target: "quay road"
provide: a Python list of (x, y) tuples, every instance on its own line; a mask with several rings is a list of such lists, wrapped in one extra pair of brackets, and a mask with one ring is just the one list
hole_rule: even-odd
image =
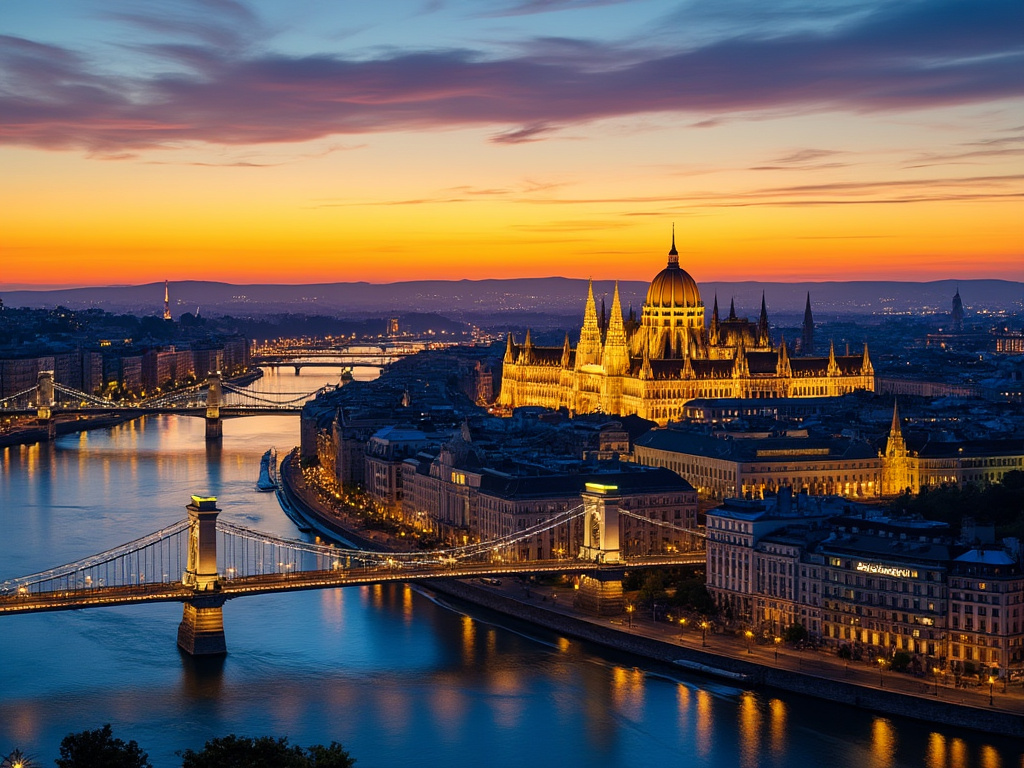
[[(396, 561), (393, 565), (279, 573), (231, 578), (222, 577), (217, 590), (198, 592), (178, 581), (114, 587), (102, 587), (42, 593), (18, 593), (0, 596), (0, 615), (54, 611), (157, 602), (186, 602), (195, 598), (222, 597), (228, 599), (250, 595), (395, 582), (419, 581), (440, 578), (490, 577), (545, 573), (580, 573), (601, 570), (622, 570), (626, 565), (598, 565), (592, 562), (573, 560), (552, 560), (509, 563), (490, 562), (402, 566)], [(628, 568), (703, 565), (703, 553), (631, 559)], [(346, 555), (342, 549), (337, 555), (342, 560)]]
[[(715, 656), (818, 677), (825, 681), (840, 681), (867, 688), (889, 691), (930, 700), (939, 700), (967, 706), (1001, 711), (1024, 716), (1024, 688), (1019, 680), (1005, 688), (998, 681), (990, 688), (988, 683), (972, 687), (956, 688), (951, 674), (921, 677), (879, 669), (877, 663), (846, 662), (828, 651), (795, 650), (784, 646), (749, 645), (744, 638), (733, 634), (707, 632), (705, 637), (691, 619), (682, 633), (678, 624), (651, 621), (641, 610), (633, 612), (631, 622), (624, 617), (595, 617), (572, 606), (573, 590), (532, 585), (528, 587), (517, 581), (503, 581), (500, 586), (481, 586), (537, 610), (546, 610), (632, 635), (641, 636)], [(714, 668), (714, 658), (703, 662)]]

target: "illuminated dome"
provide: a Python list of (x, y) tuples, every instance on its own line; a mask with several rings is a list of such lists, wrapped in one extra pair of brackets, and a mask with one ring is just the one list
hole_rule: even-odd
[(669, 253), (668, 265), (652, 281), (646, 297), (646, 306), (650, 308), (682, 308), (703, 306), (697, 284), (687, 272), (679, 267), (678, 260), (678, 253), (675, 246), (673, 233), (672, 247)]

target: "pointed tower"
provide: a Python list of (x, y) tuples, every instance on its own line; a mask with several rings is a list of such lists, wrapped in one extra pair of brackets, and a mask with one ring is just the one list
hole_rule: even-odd
[(873, 366), (870, 360), (867, 341), (865, 342), (863, 348), (863, 352), (861, 364), (861, 375), (866, 376), (874, 376)]
[(905, 440), (902, 434), (898, 405), (895, 401), (893, 417), (884, 455), (882, 457), (882, 487), (881, 492), (883, 496), (893, 496), (902, 494), (906, 491), (917, 492), (916, 471), (916, 460), (910, 456)]
[(769, 324), (766, 306), (765, 294), (762, 291), (762, 301), (760, 315), (757, 328), (757, 348), (770, 348), (771, 344)]
[(835, 355), (834, 342), (830, 341), (830, 345), (828, 363), (826, 375), (830, 377), (840, 376), (840, 369)]
[(950, 332), (955, 334), (964, 332), (964, 310), (962, 300), (960, 296), (958, 286), (952, 301), (951, 322)]
[(672, 228), (671, 247), (669, 253), (668, 265), (678, 267), (678, 253), (675, 242), (675, 234), (674, 223), (673, 221)]
[(600, 363), (602, 350), (601, 333), (598, 323), (592, 280), (590, 280), (588, 286), (588, 294), (586, 302), (584, 321), (576, 351), (576, 369), (586, 365)]
[(599, 318), (599, 328), (602, 333), (602, 335), (606, 333), (608, 328), (608, 317), (604, 297), (602, 297), (601, 308)]
[(804, 356), (810, 356), (814, 354), (814, 323), (811, 310), (810, 296), (808, 291), (807, 295), (802, 335), (801, 354)]
[(165, 280), (165, 290), (164, 301), (163, 320), (171, 320), (172, 318), (170, 309), (169, 304), (169, 284), (167, 280)]
[(608, 376), (621, 376), (629, 372), (629, 352), (625, 333), (618, 286), (616, 281), (614, 292), (611, 311), (602, 358), (602, 364)]
[(571, 352), (570, 341), (568, 332), (566, 332), (562, 353), (561, 364), (563, 369), (569, 369), (571, 360)]
[(730, 310), (728, 320), (733, 321), (738, 319), (736, 313), (735, 308), (734, 299), (735, 298), (731, 299)]
[(784, 337), (782, 336), (778, 350), (778, 358), (776, 372), (777, 376), (782, 377), (792, 377), (792, 370), (788, 350)]
[(720, 332), (721, 332), (720, 326), (719, 313), (717, 298), (717, 292), (714, 299), (713, 310), (709, 334), (709, 344), (712, 346), (718, 346), (721, 342)]
[(696, 375), (692, 364), (692, 360), (690, 356), (686, 356), (684, 359), (683, 366), (680, 376), (681, 380), (691, 381), (695, 379)]
[(510, 331), (507, 337), (506, 351), (503, 360), (503, 364), (514, 364), (516, 359), (516, 348), (513, 335)]
[(534, 363), (534, 347), (532, 341), (531, 333), (530, 329), (527, 329), (524, 344), (521, 350), (518, 362), (527, 365)]
[(647, 347), (645, 346), (643, 350), (642, 363), (639, 375), (640, 379), (645, 380), (649, 380), (653, 379), (653, 371), (651, 366), (650, 357)]
[(745, 351), (745, 346), (741, 338), (738, 348), (735, 356), (732, 374), (733, 379), (748, 378), (750, 377), (749, 365)]

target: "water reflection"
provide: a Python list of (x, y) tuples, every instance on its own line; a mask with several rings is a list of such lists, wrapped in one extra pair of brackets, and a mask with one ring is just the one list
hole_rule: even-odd
[(889, 768), (894, 765), (896, 746), (896, 734), (892, 722), (886, 718), (876, 717), (872, 723), (871, 746), (871, 754), (872, 758), (871, 765), (875, 768)]
[(762, 720), (757, 701), (753, 693), (745, 692), (741, 695), (739, 707), (739, 725), (741, 765), (747, 767), (757, 766), (760, 758), (760, 739), (762, 731)]
[(783, 757), (787, 748), (786, 740), (787, 728), (787, 708), (785, 703), (779, 699), (774, 698), (769, 701), (769, 735), (772, 755), (777, 759)]

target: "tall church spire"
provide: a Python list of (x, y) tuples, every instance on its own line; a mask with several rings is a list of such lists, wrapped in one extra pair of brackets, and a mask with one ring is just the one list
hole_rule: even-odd
[(873, 376), (874, 374), (873, 366), (870, 360), (867, 342), (864, 342), (863, 353), (861, 365), (861, 374), (867, 376)]
[(736, 320), (737, 318), (735, 307), (735, 302), (733, 297), (730, 304), (730, 310), (728, 318), (730, 320)]
[(717, 346), (720, 342), (720, 325), (719, 312), (717, 298), (717, 292), (714, 298), (714, 303), (709, 336), (711, 346)]
[(515, 362), (516, 354), (514, 338), (512, 332), (509, 332), (507, 339), (507, 345), (505, 355), (502, 361), (506, 364), (511, 364)]
[(588, 285), (588, 294), (586, 302), (584, 321), (576, 351), (576, 367), (578, 368), (584, 365), (600, 363), (602, 342), (600, 327), (599, 329), (592, 279)]
[(759, 347), (770, 347), (770, 334), (765, 295), (762, 291), (762, 299), (761, 310), (757, 330), (758, 336), (757, 343)]
[(805, 356), (813, 355), (814, 349), (814, 323), (811, 311), (810, 295), (808, 291), (807, 296), (803, 326), (801, 350), (801, 354)]
[(676, 248), (674, 222), (672, 228), (672, 235), (671, 248), (668, 255), (669, 255), (668, 264), (670, 266), (678, 266), (678, 252)]
[(623, 375), (628, 372), (629, 364), (629, 354), (623, 320), (618, 285), (616, 281), (602, 360), (602, 364), (608, 375)]

